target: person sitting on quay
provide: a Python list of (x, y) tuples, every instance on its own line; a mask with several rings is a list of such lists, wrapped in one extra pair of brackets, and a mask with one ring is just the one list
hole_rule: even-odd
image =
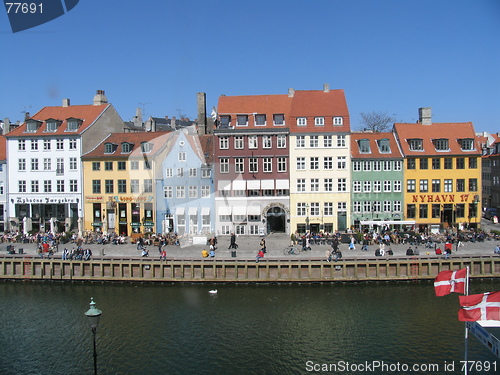
[(209, 256), (213, 258), (214, 256), (215, 258), (215, 250), (214, 249), (210, 249)]
[(411, 246), (407, 249), (406, 254), (407, 256), (411, 256), (415, 255), (414, 252), (414, 251)]
[(162, 250), (162, 252), (160, 254), (160, 261), (161, 261), (165, 260), (166, 262), (166, 250)]
[(86, 249), (84, 252), (84, 260), (90, 260), (92, 255), (92, 253), (91, 249)]
[(205, 258), (209, 256), (209, 254), (207, 250), (205, 248), (204, 251), (203, 249), (201, 253), (202, 257), (203, 257)]
[(333, 249), (331, 250), (327, 249), (326, 252), (325, 257), (326, 255), (326, 260), (327, 262), (331, 262), (333, 255)]
[(335, 257), (334, 261), (336, 262), (340, 259), (342, 258), (342, 252), (339, 250), (338, 250), (334, 252), (334, 257)]
[(257, 255), (256, 258), (256, 263), (258, 263), (262, 257), (263, 258), (264, 258), (264, 254), (265, 255), (263, 251), (264, 250), (260, 250)]
[(494, 251), (495, 254), (500, 254), (500, 244), (498, 245), (497, 245)]
[(148, 257), (149, 255), (149, 251), (145, 248), (143, 247), (141, 254), (142, 257)]

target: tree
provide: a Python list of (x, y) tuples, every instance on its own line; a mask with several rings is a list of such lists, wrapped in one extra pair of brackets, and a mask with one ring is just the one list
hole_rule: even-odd
[(369, 113), (361, 113), (361, 121), (360, 130), (366, 130), (374, 132), (381, 132), (390, 131), (391, 127), (391, 123), (393, 123), (397, 120), (393, 117), (384, 112), (378, 112), (374, 111)]

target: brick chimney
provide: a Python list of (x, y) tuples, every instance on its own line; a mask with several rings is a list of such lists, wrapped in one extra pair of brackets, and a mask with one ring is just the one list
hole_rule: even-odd
[(432, 118), (431, 107), (426, 107), (422, 108), (419, 108), (419, 118), (418, 122), (422, 124), (423, 125), (431, 125), (432, 123)]
[(202, 135), (206, 134), (207, 128), (206, 130), (207, 121), (206, 116), (207, 118), (206, 111), (206, 93), (202, 92), (198, 92), (200, 93), (197, 93), (197, 118), (198, 124), (200, 131), (200, 135)]
[(293, 88), (289, 88), (288, 91), (288, 97), (294, 97), (295, 90)]
[(93, 105), (96, 106), (97, 106), (109, 103), (105, 95), (105, 91), (103, 90), (97, 90), (93, 100)]
[(6, 135), (10, 130), (10, 122), (9, 118), (5, 118), (4, 120), (3, 129), (3, 135)]
[(64, 98), (66, 99), (62, 99), (62, 107), (69, 107), (70, 105), (70, 99), (68, 98)]
[(326, 92), (330, 92), (330, 85), (327, 83), (326, 82), (323, 86), (323, 90), (326, 94)]

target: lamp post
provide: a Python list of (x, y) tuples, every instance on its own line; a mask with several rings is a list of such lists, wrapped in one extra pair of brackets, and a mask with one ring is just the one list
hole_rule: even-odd
[(93, 347), (94, 369), (94, 375), (97, 375), (97, 363), (96, 340), (96, 333), (99, 321), (102, 311), (95, 307), (96, 304), (91, 296), (90, 309), (84, 314), (89, 318), (89, 322), (93, 335)]

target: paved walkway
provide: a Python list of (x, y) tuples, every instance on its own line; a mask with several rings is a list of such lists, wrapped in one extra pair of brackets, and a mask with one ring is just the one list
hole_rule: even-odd
[[(301, 252), (297, 255), (284, 255), (284, 249), (290, 245), (289, 235), (281, 234), (266, 235), (267, 253), (264, 259), (277, 260), (284, 260), (293, 259), (297, 260), (324, 259), (326, 251), (332, 248), (327, 245), (311, 245), (312, 251)], [(229, 245), (229, 236), (218, 237), (218, 248), (214, 259), (255, 260), (256, 255), (260, 248), (259, 243), (262, 237), (252, 236), (241, 236), (237, 238), (238, 249), (236, 250), (236, 257), (232, 256), (232, 250), (228, 249)], [(123, 245), (99, 245), (95, 244), (83, 245), (83, 249), (90, 248), (95, 258), (113, 258), (122, 259), (141, 258), (141, 252), (137, 250), (136, 245), (128, 243)], [(481, 243), (464, 242), (464, 247), (460, 247), (457, 252), (454, 244), (451, 257), (464, 256), (494, 255), (494, 249), (499, 243), (489, 240)], [(167, 259), (183, 260), (202, 259), (201, 252), (204, 248), (208, 250), (208, 246), (200, 245), (192, 245), (184, 247), (168, 245), (164, 247), (167, 253)], [(343, 254), (343, 260), (374, 258), (374, 253), (377, 245), (369, 246), (369, 252), (361, 251), (361, 245), (356, 245), (356, 250), (349, 250), (347, 244), (340, 244), (340, 249)], [(14, 244), (17, 254), (20, 247), (26, 256), (37, 257), (36, 244), (21, 244)], [(381, 259), (401, 257), (406, 257), (406, 251), (409, 245), (391, 245), (394, 255)], [(422, 244), (418, 248), (421, 257), (429, 257), (444, 258), (444, 255), (438, 256), (434, 254), (434, 249), (426, 249)], [(54, 254), (53, 258), (61, 258), (62, 250), (66, 247), (70, 250), (77, 245), (69, 243), (59, 245), (59, 251)], [(150, 259), (159, 259), (158, 247), (148, 246)], [(0, 246), (0, 254), (5, 257), (7, 244), (3, 242)], [(442, 250), (445, 244), (440, 244)]]

